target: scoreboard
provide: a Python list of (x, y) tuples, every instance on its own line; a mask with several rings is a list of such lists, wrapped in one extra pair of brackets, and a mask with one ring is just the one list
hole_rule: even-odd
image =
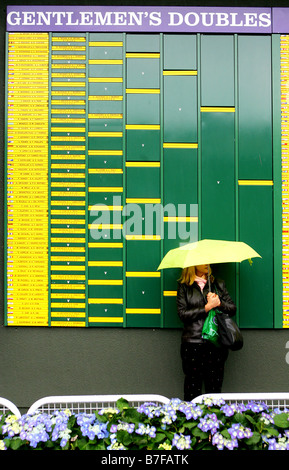
[[(183, 110), (164, 126), (166, 141), (161, 144), (161, 93), (160, 78), (163, 73), (178, 84), (184, 83), (187, 92), (196, 91), (195, 38), (188, 38), (193, 46), (191, 63), (184, 63), (181, 70), (163, 71), (160, 56), (160, 35), (153, 35), (148, 42), (144, 36), (127, 38), (122, 34), (72, 33), (8, 33), (7, 87), (7, 324), (28, 326), (162, 326), (166, 322), (161, 313), (164, 301), (175, 306), (175, 284), (164, 286), (157, 268), (164, 250), (164, 225), (180, 223), (184, 233), (182, 241), (197, 240), (198, 220), (196, 190), (192, 184), (187, 194), (182, 186), (173, 189), (174, 195), (166, 195), (167, 202), (182, 203), (181, 215), (170, 213), (148, 224), (145, 210), (154, 209), (160, 214), (164, 178), (161, 172), (164, 151), (171, 154), (172, 161), (165, 176), (171, 182), (183, 176), (184, 169), (177, 175), (172, 162), (182, 153), (191, 173), (190, 180), (196, 179), (196, 132), (189, 127), (195, 116), (186, 121), (194, 96), (185, 104), (186, 95), (182, 96)], [(169, 128), (179, 116), (184, 122), (180, 136), (177, 129), (171, 134)], [(172, 321), (167, 314), (167, 321), (178, 326), (178, 320), (172, 310)], [(175, 244), (177, 237), (166, 242)]]
[[(250, 267), (248, 263), (222, 266), (220, 271), (238, 308), (237, 320), (242, 328), (288, 328), (288, 122), (288, 35), (260, 33), (270, 20), (260, 13), (258, 30), (252, 31), (245, 11), (245, 31), (218, 33), (221, 23), (220, 12), (212, 34), (163, 31), (113, 31), (73, 28), (66, 31), (53, 29), (10, 31), (6, 33), (5, 178), (5, 326), (181, 328), (176, 309), (176, 291), (180, 270), (156, 270), (163, 256), (171, 249), (204, 237), (246, 241), (262, 255)], [(26, 22), (51, 20), (48, 10), (37, 17), (28, 12), (22, 14)], [(22, 17), (12, 10), (9, 18), (16, 28)], [(198, 12), (205, 28), (209, 18)], [(186, 20), (192, 22), (193, 15), (182, 11)], [(170, 20), (181, 18), (170, 12)], [(148, 18), (156, 20), (157, 16), (151, 12)], [(261, 299), (256, 287), (262, 285)], [(112, 21), (104, 12), (103, 20)]]

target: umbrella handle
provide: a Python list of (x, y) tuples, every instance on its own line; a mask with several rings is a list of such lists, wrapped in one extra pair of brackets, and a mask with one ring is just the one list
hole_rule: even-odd
[(210, 275), (208, 275), (208, 282), (209, 292), (211, 292), (211, 282)]
[(211, 292), (211, 283), (210, 268), (208, 264), (208, 284), (209, 292)]

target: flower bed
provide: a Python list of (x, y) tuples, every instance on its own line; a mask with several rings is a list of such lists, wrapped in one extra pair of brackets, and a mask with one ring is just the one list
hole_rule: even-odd
[(75, 413), (68, 410), (62, 410), (49, 414), (37, 412), (31, 415), (26, 414), (19, 418), (11, 414), (2, 415), (0, 422), (0, 450), (31, 450), (35, 449), (56, 450), (204, 450), (289, 450), (289, 410), (270, 409), (262, 402), (250, 402), (245, 405), (236, 403), (229, 405), (222, 400), (206, 398), (200, 405), (173, 399), (167, 404), (159, 406), (152, 403), (145, 403), (137, 409), (130, 407), (126, 400), (121, 399), (116, 403), (117, 409), (105, 409), (91, 413)]

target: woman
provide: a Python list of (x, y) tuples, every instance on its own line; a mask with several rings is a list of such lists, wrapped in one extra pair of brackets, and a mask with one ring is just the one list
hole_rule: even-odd
[[(228, 314), (233, 317), (236, 312), (236, 307), (231, 298), (225, 286), (224, 281), (214, 279), (209, 265), (201, 265), (194, 267), (184, 268), (178, 285), (177, 300), (177, 307), (179, 316), (184, 325), (181, 348), (181, 354), (183, 371), (185, 375), (184, 390), (184, 400), (189, 401), (202, 394), (202, 385), (204, 382), (205, 393), (220, 393), (224, 375), (224, 367), (228, 354), (227, 348), (213, 346), (212, 342), (207, 341), (202, 338), (202, 328), (209, 311), (216, 308), (220, 311)], [(209, 292), (208, 283), (207, 283), (209, 271), (211, 284), (211, 292)]]

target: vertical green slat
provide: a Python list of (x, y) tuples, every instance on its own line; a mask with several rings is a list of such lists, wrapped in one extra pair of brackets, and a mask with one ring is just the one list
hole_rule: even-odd
[(51, 326), (51, 67), (52, 45), (52, 34), (50, 31), (49, 36), (49, 58), (48, 93), (49, 94), (48, 99), (48, 326)]
[(197, 119), (198, 125), (198, 237), (200, 241), (202, 234), (201, 228), (202, 224), (201, 222), (202, 206), (202, 182), (201, 161), (202, 159), (201, 130), (201, 73), (200, 61), (201, 55), (201, 36), (199, 33), (197, 36), (197, 111), (198, 115)]
[[(123, 95), (123, 191), (122, 195), (123, 201), (123, 206), (125, 205), (126, 197), (126, 33), (123, 33)], [(127, 296), (126, 295), (126, 264), (127, 260), (126, 253), (126, 235), (123, 230), (122, 238), (123, 242), (123, 328), (126, 328), (127, 324), (126, 303)], [(124, 220), (122, 220), (123, 226), (124, 228)]]
[[(239, 117), (238, 111), (239, 109), (238, 102), (238, 36), (236, 33), (234, 36), (234, 95), (235, 117), (235, 218), (236, 224), (235, 233), (236, 241), (240, 240), (239, 239), (239, 188), (238, 184), (239, 176), (239, 123), (238, 117)], [(239, 322), (239, 294), (240, 290), (239, 286), (240, 278), (240, 269), (239, 263), (236, 263), (236, 269), (235, 292), (235, 301), (237, 308), (236, 318)]]
[(5, 70), (5, 122), (4, 130), (5, 148), (5, 159), (4, 182), (4, 192), (5, 190), (4, 199), (4, 325), (7, 326), (7, 129), (8, 115), (7, 117), (8, 111), (8, 48), (9, 34), (10, 33), (6, 32), (6, 47)]
[(282, 328), (283, 324), (283, 304), (282, 259), (282, 173), (281, 150), (281, 82), (280, 67), (280, 35), (274, 34), (272, 37), (272, 84), (273, 122), (273, 200), (274, 234), (274, 318), (274, 328)]
[[(160, 188), (161, 204), (164, 204), (164, 161), (163, 157), (164, 125), (164, 110), (163, 106), (164, 102), (163, 91), (163, 86), (164, 52), (164, 44), (163, 35), (161, 32), (160, 37), (160, 85), (159, 83), (160, 89), (160, 143), (161, 141), (160, 150)], [(160, 324), (161, 328), (164, 328), (164, 298), (163, 294), (164, 286), (164, 274), (161, 269), (161, 277), (160, 281), (161, 285), (160, 287), (161, 303), (161, 315)], [(164, 225), (162, 220), (161, 227), (160, 259), (162, 259), (164, 255)]]
[(88, 175), (89, 166), (88, 151), (88, 74), (89, 76), (88, 70), (89, 48), (89, 33), (86, 33), (86, 57), (85, 80), (86, 85), (85, 90), (86, 90), (85, 101), (85, 143), (86, 141), (85, 150), (85, 206), (85, 268), (85, 313), (86, 311), (85, 319), (86, 327), (90, 326), (89, 325), (89, 306), (88, 299), (89, 295), (88, 286), (88, 279), (89, 275), (88, 266), (88, 240), (89, 236), (88, 231), (88, 223), (89, 219), (88, 208), (88, 202), (89, 198), (88, 189), (89, 180)]

